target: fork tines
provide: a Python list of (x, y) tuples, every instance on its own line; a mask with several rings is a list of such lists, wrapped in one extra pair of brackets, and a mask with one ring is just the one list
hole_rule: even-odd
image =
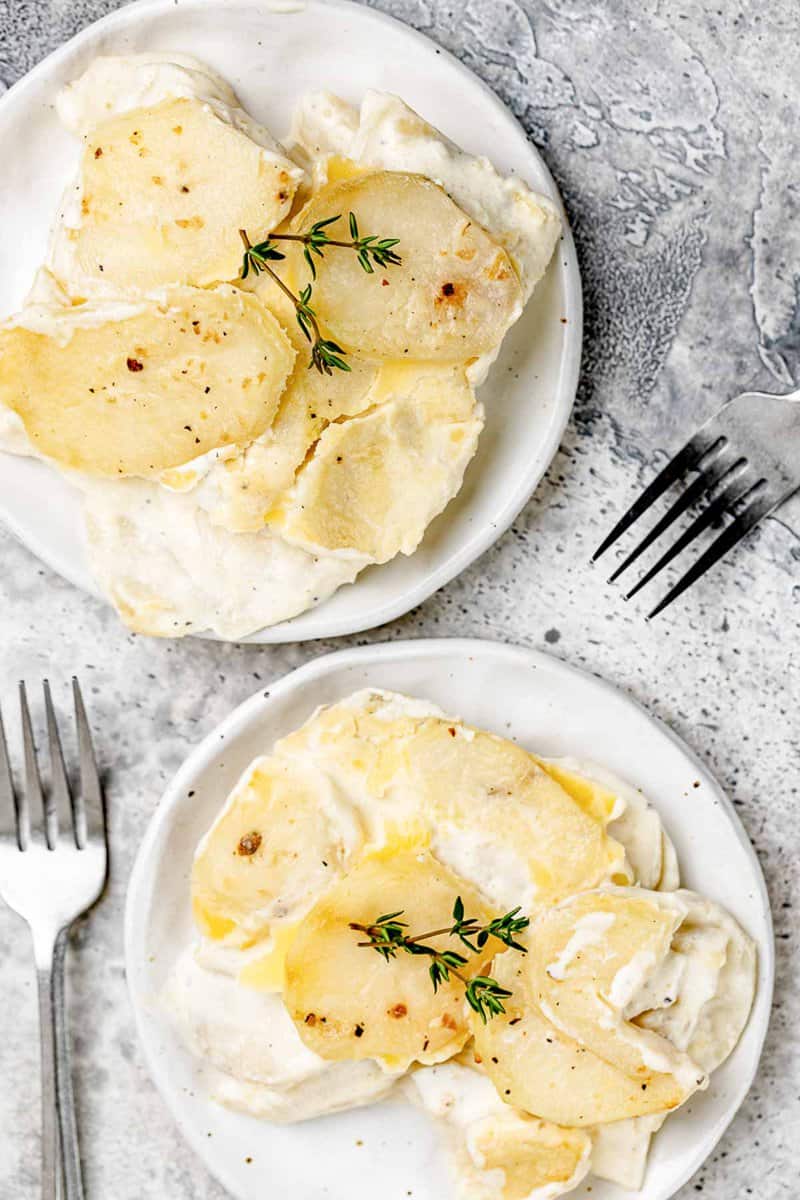
[(716, 436), (705, 427), (695, 435), (644, 490), (620, 519), (592, 556), (593, 563), (608, 549), (674, 484), (678, 483), (691, 470), (697, 470), (697, 476), (610, 575), (609, 582), (614, 582), (682, 515), (704, 499), (708, 504), (624, 597), (630, 599), (715, 522), (730, 513), (734, 518), (649, 613), (648, 620), (660, 613), (748, 533), (778, 502), (744, 455), (738, 454), (724, 434)]
[(15, 788), (3, 723), (0, 714), (0, 831), (15, 835), (19, 849), (25, 851), (31, 842), (31, 829), (40, 827), (46, 848), (54, 851), (59, 843), (73, 843), (78, 850), (83, 849), (92, 835), (103, 836), (105, 826), (102, 795), (88, 721), (78, 681), (73, 677), (72, 686), (79, 755), (79, 785), (73, 792), (69, 783), (49, 681), (43, 681), (43, 689), (49, 760), (49, 786), (44, 788), (38, 761), (25, 682), (19, 683), (19, 695), (24, 763), (24, 788)]

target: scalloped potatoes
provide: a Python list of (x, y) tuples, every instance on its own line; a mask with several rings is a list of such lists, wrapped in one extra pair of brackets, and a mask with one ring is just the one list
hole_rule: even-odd
[[(169, 1004), (190, 1044), (225, 1072), (216, 1094), (223, 1104), (276, 1120), (296, 1120), (369, 1102), (397, 1082), (440, 1123), (450, 1156), (456, 1192), (465, 1200), (528, 1200), (567, 1193), (591, 1172), (627, 1186), (639, 1186), (650, 1138), (669, 1113), (707, 1083), (708, 1073), (731, 1051), (747, 1019), (756, 979), (753, 944), (726, 912), (678, 885), (674, 851), (656, 815), (641, 795), (590, 764), (545, 760), (501, 737), (468, 726), (426, 702), (368, 690), (323, 707), (251, 766), (197, 850), (191, 893), (201, 937), (191, 966), (182, 963)], [(375, 953), (368, 931), (388, 912), (437, 950), (461, 950), (466, 961), (434, 990), (427, 955)], [(521, 951), (490, 937), (472, 953), (451, 933), (456, 898), (479, 926), (519, 905), (531, 916)], [(465, 986), (478, 974), (504, 987), (501, 1011), (483, 1021), (465, 1000)], [(255, 1012), (275, 1009), (269, 1044), (248, 1062), (244, 1053)], [(225, 1014), (213, 1015), (222, 993), (230, 997)], [(216, 976), (205, 998), (204, 972)], [(192, 995), (181, 981), (189, 969)]]
[[(82, 141), (76, 178), (64, 194), (46, 262), (27, 305), (0, 342), (0, 400), (10, 411), (5, 444), (12, 452), (37, 455), (66, 471), (82, 492), (92, 573), (127, 625), (137, 632), (174, 637), (205, 630), (235, 640), (318, 605), (366, 567), (416, 552), (430, 524), (458, 494), (485, 422), (476, 390), (552, 254), (561, 224), (555, 208), (517, 180), (503, 179), (487, 161), (464, 156), (395, 98), (381, 107), (371, 95), (359, 117), (337, 100), (334, 113), (348, 133), (336, 155), (313, 129), (319, 110), (304, 114), (303, 131), (317, 149), (298, 142), (287, 152), (239, 106), (233, 91), (211, 69), (183, 56), (143, 54), (95, 60), (58, 98), (59, 116)], [(302, 295), (323, 336), (342, 345), (348, 371), (308, 372), (311, 346), (298, 325), (295, 304)], [(350, 243), (354, 237), (394, 239), (400, 261), (366, 271)], [(242, 231), (253, 244), (272, 236), (279, 254), (268, 271), (242, 279)], [(296, 238), (320, 220), (332, 239), (312, 273)], [(382, 129), (397, 142), (396, 161), (376, 160)], [(223, 326), (210, 310), (226, 288), (233, 325)]]

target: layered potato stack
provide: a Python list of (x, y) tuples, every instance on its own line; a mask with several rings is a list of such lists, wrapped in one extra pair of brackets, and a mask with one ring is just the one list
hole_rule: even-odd
[[(48, 262), (25, 309), (0, 328), (0, 404), (16, 423), (12, 446), (46, 459), (78, 483), (84, 493), (93, 570), (128, 624), (138, 631), (175, 636), (206, 628), (233, 638), (293, 615), (321, 600), (368, 565), (415, 551), (428, 525), (458, 491), (484, 421), (474, 390), (547, 265), (561, 228), (552, 204), (451, 146), (395, 97), (369, 96), (360, 115), (332, 97), (313, 97), (300, 112), (291, 156), (241, 109), (231, 89), (200, 63), (144, 55), (96, 61), (58, 100), (62, 118), (83, 140), (80, 168), (56, 221)], [(351, 213), (361, 234), (395, 238), (402, 262), (365, 272), (352, 249), (327, 247), (313, 277), (299, 243), (277, 242), (287, 258), (271, 264), (296, 297), (309, 283), (322, 334), (340, 345), (350, 371), (309, 371), (309, 348), (289, 299), (267, 272), (241, 280), (243, 229), (255, 244), (275, 233), (302, 234), (322, 220), (331, 238), (348, 241)], [(382, 129), (402, 138), (398, 167), (381, 161)], [(339, 138), (324, 144), (314, 112), (338, 115)], [(438, 149), (441, 161), (428, 169), (428, 157)]]
[[(668, 1115), (708, 1083), (709, 1073), (731, 1052), (747, 1020), (754, 988), (755, 958), (752, 942), (722, 908), (680, 886), (675, 853), (656, 814), (640, 794), (584, 765), (547, 761), (498, 736), (465, 725), (422, 702), (394, 694), (363, 692), (320, 710), (248, 769), (197, 850), (192, 877), (192, 903), (201, 941), (173, 982), (168, 1003), (188, 1044), (220, 1070), (217, 1096), (223, 1103), (276, 1120), (296, 1120), (370, 1102), (400, 1085), (438, 1119), (450, 1150), (458, 1194), (466, 1200), (539, 1200), (569, 1191), (591, 1171), (631, 1188), (641, 1185), (650, 1137)], [(384, 959), (351, 925), (371, 926), (383, 914), (400, 914), (411, 934), (450, 928), (455, 898), (482, 925), (519, 906), (532, 920), (522, 935), (523, 954), (491, 936), (460, 968), (467, 980), (490, 975), (509, 993), (502, 1012), (485, 1020), (465, 1002), (465, 982), (452, 977), (433, 990), (426, 959), (402, 953)], [(464, 948), (446, 933), (433, 940), (438, 950)]]

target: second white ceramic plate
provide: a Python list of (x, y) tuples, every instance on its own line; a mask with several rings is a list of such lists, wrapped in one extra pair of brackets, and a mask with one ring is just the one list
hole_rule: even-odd
[[(758, 943), (759, 979), (753, 1013), (739, 1045), (708, 1087), (672, 1116), (655, 1139), (641, 1200), (666, 1200), (692, 1175), (713, 1148), (747, 1092), (756, 1071), (771, 1007), (774, 961), (769, 905), (758, 862), (729, 800), (689, 749), (627, 696), (595, 678), (541, 653), (480, 641), (440, 640), (392, 643), (344, 651), (315, 660), (244, 703), (194, 750), (167, 790), (143, 841), (129, 886), (126, 919), (127, 974), (139, 1032), (151, 1074), (183, 1134), (214, 1175), (239, 1200), (374, 1200), (375, 1195), (390, 1200), (445, 1200), (452, 1195), (435, 1131), (425, 1115), (399, 1100), (293, 1126), (274, 1126), (218, 1108), (208, 1098), (210, 1076), (183, 1049), (155, 1001), (178, 954), (193, 937), (189, 900), (189, 879), (194, 848), (217, 814), (229, 790), (251, 760), (308, 718), (318, 705), (333, 702), (364, 686), (395, 690), (427, 699), (473, 724), (514, 739), (546, 756), (570, 755), (599, 762), (640, 789), (655, 804), (676, 847), (685, 883), (726, 906)], [(632, 1194), (593, 1179), (570, 1195), (578, 1200), (632, 1200)]]
[[(516, 174), (560, 203), (553, 179), (522, 129), (493, 93), (459, 62), (401, 23), (360, 5), (337, 0), (310, 0), (286, 5), (229, 0), (140, 0), (99, 21), (41, 63), (0, 100), (0, 161), (4, 163), (0, 205), (0, 317), (19, 308), (44, 255), (49, 229), (60, 197), (78, 162), (79, 145), (59, 124), (52, 105), (59, 88), (79, 75), (96, 55), (178, 51), (206, 62), (232, 83), (244, 107), (279, 136), (287, 130), (294, 102), (307, 90), (326, 88), (356, 104), (370, 87), (397, 93), (468, 152), (489, 156), (502, 172)], [(481, 394), (488, 421), (460, 494), (430, 527), (417, 553), (368, 570), (318, 608), (251, 636), (251, 642), (284, 642), (344, 635), (380, 625), (410, 610), (464, 569), (508, 527), (538, 484), (557, 448), (576, 393), (581, 343), (580, 273), (568, 228), (545, 278), (509, 336)], [(0, 453), (0, 517), (32, 551), (76, 586), (98, 593), (88, 567), (78, 495), (60, 475), (41, 463)]]

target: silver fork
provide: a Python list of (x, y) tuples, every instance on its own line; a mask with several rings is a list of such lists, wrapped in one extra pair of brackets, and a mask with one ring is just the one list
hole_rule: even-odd
[(694, 469), (698, 474), (608, 578), (611, 583), (630, 567), (682, 514), (704, 499), (708, 503), (624, 597), (629, 600), (711, 525), (729, 514), (731, 521), (648, 614), (648, 620), (664, 610), (760, 522), (800, 488), (800, 391), (780, 396), (754, 392), (739, 394), (708, 420), (646, 488), (613, 528), (592, 556), (594, 562), (673, 485)]
[(69, 926), (96, 901), (103, 889), (107, 870), (107, 854), (104, 806), (87, 718), (77, 678), (72, 683), (78, 741), (80, 786), (71, 793), (48, 681), (43, 684), (50, 764), (49, 787), (44, 790), (37, 760), (29, 708), (24, 683), (19, 684), (25, 775), (24, 789), (15, 791), (3, 725), (0, 716), (0, 897), (27, 922), (31, 931), (38, 982), (42, 1080), (42, 1200), (56, 1200), (63, 1180), (65, 1200), (84, 1200), (68, 1053), (68, 1037), (64, 1006), (64, 960)]

